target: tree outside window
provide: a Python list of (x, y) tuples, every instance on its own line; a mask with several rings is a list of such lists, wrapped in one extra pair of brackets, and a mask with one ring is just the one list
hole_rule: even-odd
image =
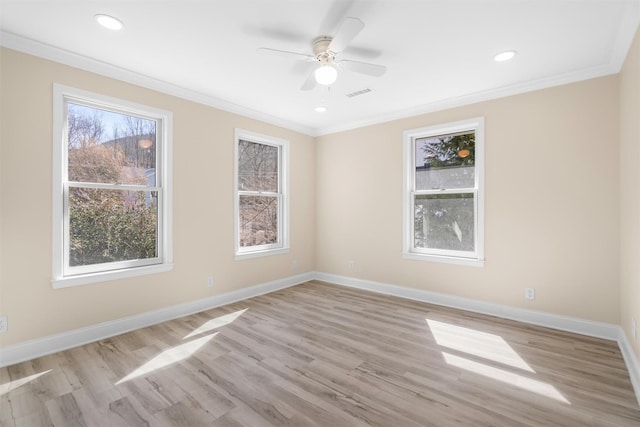
[(286, 141), (251, 133), (237, 129), (236, 144), (236, 256), (274, 253), (287, 248), (287, 233), (286, 164), (288, 143)]

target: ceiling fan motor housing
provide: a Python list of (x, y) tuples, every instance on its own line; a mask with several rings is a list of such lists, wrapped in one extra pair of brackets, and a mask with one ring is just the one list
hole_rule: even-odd
[(331, 64), (335, 59), (335, 53), (329, 49), (332, 39), (333, 38), (325, 36), (321, 36), (314, 39), (313, 44), (313, 50), (316, 60), (322, 64)]

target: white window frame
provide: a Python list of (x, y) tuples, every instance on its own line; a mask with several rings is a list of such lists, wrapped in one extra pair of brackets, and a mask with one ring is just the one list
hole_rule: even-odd
[[(403, 132), (403, 246), (402, 254), (404, 259), (422, 260), (474, 266), (484, 266), (484, 117), (469, 119), (410, 130)], [(426, 248), (415, 248), (414, 243), (414, 214), (415, 196), (425, 194), (460, 194), (463, 193), (474, 193), (474, 251), (472, 252)], [(471, 131), (475, 132), (475, 183), (474, 188), (462, 189), (427, 190), (416, 190), (415, 177), (416, 164), (415, 153), (415, 143), (417, 139), (457, 133)]]
[[(289, 248), (289, 140), (269, 136), (241, 129), (235, 129), (234, 143), (235, 147), (234, 174), (234, 225), (235, 259), (238, 260), (287, 253)], [(239, 191), (239, 144), (241, 140), (278, 147), (278, 193), (265, 192)], [(240, 195), (271, 195), (278, 198), (278, 241), (272, 244), (249, 246), (240, 246)]]
[[(53, 216), (53, 255), (52, 284), (54, 288), (62, 288), (169, 271), (173, 268), (172, 259), (172, 151), (172, 113), (167, 111), (54, 83), (53, 88), (53, 193), (52, 201)], [(157, 234), (158, 256), (152, 259), (136, 260), (80, 266), (70, 266), (68, 233), (69, 227), (69, 213), (68, 198), (70, 185), (68, 179), (67, 104), (71, 103), (150, 119), (157, 122), (156, 187), (143, 187), (128, 185), (108, 185), (86, 183), (83, 187), (106, 188), (157, 191), (158, 197), (158, 227)]]

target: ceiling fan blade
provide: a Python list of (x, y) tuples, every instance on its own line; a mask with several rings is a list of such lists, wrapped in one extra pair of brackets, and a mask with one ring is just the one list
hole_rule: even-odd
[(315, 88), (317, 83), (316, 81), (315, 74), (315, 68), (308, 76), (307, 78), (301, 87), (300, 90), (307, 91), (311, 90)]
[(269, 48), (262, 47), (257, 49), (258, 52), (266, 54), (275, 55), (288, 58), (297, 58), (303, 60), (316, 60), (313, 56), (306, 54)]
[(329, 45), (329, 50), (335, 53), (341, 52), (356, 36), (364, 27), (365, 24), (358, 18), (346, 17)]
[(387, 67), (380, 65), (349, 60), (341, 60), (336, 63), (339, 67), (358, 73), (376, 77), (379, 77), (385, 74)]

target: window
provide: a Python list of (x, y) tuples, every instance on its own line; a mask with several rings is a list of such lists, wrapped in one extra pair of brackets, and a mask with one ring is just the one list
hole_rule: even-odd
[(236, 128), (235, 197), (235, 247), (236, 259), (246, 258), (288, 252), (288, 141), (241, 130)]
[(483, 176), (484, 156), (483, 145), (484, 121), (482, 117), (458, 122), (412, 130), (404, 132), (404, 182), (403, 253), (405, 258), (457, 263), (483, 266)]
[(170, 270), (172, 266), (170, 214), (171, 199), (170, 158), (171, 113), (54, 84), (53, 251), (53, 286), (58, 288)]

